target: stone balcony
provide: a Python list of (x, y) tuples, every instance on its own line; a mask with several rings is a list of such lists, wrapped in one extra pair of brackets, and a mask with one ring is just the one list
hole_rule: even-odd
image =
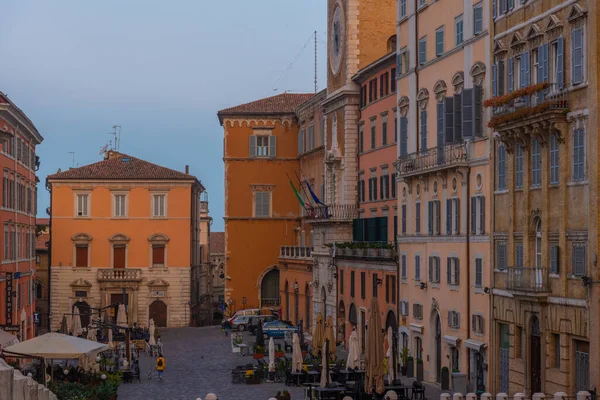
[(468, 160), (469, 156), (467, 142), (456, 143), (448, 144), (442, 147), (438, 147), (430, 148), (423, 152), (416, 152), (400, 158), (396, 166), (396, 170), (400, 178), (407, 178), (437, 172), (442, 170), (464, 166), (468, 166)]
[(98, 271), (97, 280), (100, 282), (142, 282), (142, 269), (132, 269), (128, 268), (120, 269), (115, 269), (111, 268), (109, 269), (99, 269)]
[(496, 270), (494, 278), (495, 278), (494, 289), (500, 289), (510, 291), (516, 297), (539, 298), (545, 298), (550, 294), (551, 290), (549, 282), (549, 269), (536, 267), (508, 267), (502, 270)]
[(354, 204), (348, 204), (336, 205), (335, 205), (313, 207), (308, 209), (303, 209), (302, 213), (302, 217), (305, 218), (310, 222), (342, 222), (346, 221), (349, 222), (358, 217), (358, 207)]
[(333, 246), (332, 254), (336, 257), (340, 258), (373, 260), (392, 261), (396, 259), (396, 252), (388, 243), (382, 242), (352, 242), (348, 243), (343, 243)]
[(280, 246), (280, 252), (279, 259), (291, 259), (312, 260), (312, 247), (300, 246)]

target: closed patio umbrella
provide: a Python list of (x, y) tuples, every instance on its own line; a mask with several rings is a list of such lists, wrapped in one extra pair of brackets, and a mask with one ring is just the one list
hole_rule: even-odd
[(268, 367), (270, 372), (276, 371), (275, 370), (275, 350), (273, 337), (271, 337), (269, 341), (269, 363)]
[(156, 341), (154, 336), (155, 330), (155, 326), (154, 321), (151, 317), (149, 324), (149, 333), (150, 337), (148, 343), (150, 345), (156, 345)]
[(67, 319), (66, 315), (63, 315), (63, 317), (61, 321), (60, 333), (64, 334), (68, 334), (68, 330)]
[(111, 327), (108, 331), (108, 345), (109, 349), (113, 349), (115, 347), (113, 341), (113, 332)]
[(358, 336), (356, 330), (353, 330), (350, 336), (349, 341), (349, 350), (347, 362), (347, 369), (355, 369), (359, 367), (360, 353)]
[(292, 372), (301, 372), (302, 368), (303, 361), (302, 356), (302, 350), (301, 350), (299, 337), (297, 333), (294, 332), (292, 342), (293, 343), (292, 350), (293, 350), (292, 355)]
[(331, 316), (328, 316), (326, 321), (325, 338), (325, 339), (329, 340), (329, 354), (330, 360), (335, 361), (336, 347), (336, 342), (334, 333), (333, 320)]
[(264, 339), (264, 335), (263, 331), (262, 324), (260, 321), (257, 326), (256, 333), (256, 345), (262, 347), (264, 350), (265, 343)]
[(73, 315), (73, 323), (71, 331), (73, 336), (78, 336), (82, 334), (83, 332), (82, 328), (80, 315), (78, 307), (74, 307)]
[(384, 356), (383, 349), (383, 336), (381, 332), (381, 319), (378, 305), (377, 298), (372, 298), (372, 302), (370, 310), (369, 324), (367, 338), (367, 349), (365, 357), (366, 366), (365, 387), (365, 391), (370, 395), (375, 387), (376, 393), (381, 394), (384, 392), (384, 375), (383, 360)]
[(314, 357), (318, 356), (320, 350), (324, 343), (324, 333), (323, 316), (320, 312), (316, 318), (316, 323), (314, 327), (312, 341), (312, 351)]
[(322, 348), (322, 365), (321, 378), (320, 385), (325, 388), (331, 381), (329, 369), (329, 356), (328, 358), (329, 350), (329, 339), (325, 338)]
[(387, 364), (388, 374), (388, 379), (391, 384), (396, 378), (397, 380), (395, 364), (393, 354), (394, 356), (394, 344), (392, 328), (388, 326), (387, 335), (387, 343), (388, 345), (386, 353)]
[(124, 304), (119, 304), (116, 323), (119, 326), (128, 326), (127, 320), (127, 316)]

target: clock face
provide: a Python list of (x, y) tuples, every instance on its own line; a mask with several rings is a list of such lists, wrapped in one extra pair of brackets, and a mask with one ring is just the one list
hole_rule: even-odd
[(336, 76), (339, 73), (341, 64), (344, 42), (344, 30), (341, 6), (337, 4), (333, 13), (330, 30), (330, 64), (332, 71)]

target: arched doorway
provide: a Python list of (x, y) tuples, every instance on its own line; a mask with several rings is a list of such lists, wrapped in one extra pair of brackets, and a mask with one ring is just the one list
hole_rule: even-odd
[(542, 389), (541, 370), (541, 334), (539, 320), (535, 315), (531, 317), (530, 328), (530, 381), (532, 393), (540, 393)]
[(338, 313), (337, 317), (338, 319), (337, 341), (339, 342), (343, 342), (345, 343), (345, 305), (343, 301), (344, 300), (340, 300), (338, 307)]
[(308, 332), (310, 330), (311, 316), (311, 309), (312, 305), (311, 300), (311, 289), (309, 284), (307, 283), (305, 286), (305, 304), (306, 324), (306, 328)]
[(327, 299), (326, 290), (324, 286), (323, 286), (321, 290), (321, 308), (324, 319), (326, 319), (327, 315), (326, 300)]
[(272, 269), (264, 275), (261, 281), (261, 307), (276, 307), (280, 305), (279, 286), (280, 273), (278, 269)]
[(159, 300), (155, 300), (149, 307), (149, 318), (153, 319), (156, 327), (167, 327), (167, 305), (163, 301)]
[(385, 329), (386, 327), (386, 332), (391, 326), (393, 334), (395, 335), (397, 330), (397, 322), (395, 314), (391, 309), (387, 314), (386, 320), (386, 324)]
[(77, 307), (80, 315), (81, 325), (82, 328), (86, 328), (90, 323), (90, 308), (87, 302), (83, 301), (78, 301), (73, 305), (72, 312), (73, 312), (75, 307)]
[(431, 338), (434, 348), (434, 352), (432, 361), (430, 365), (435, 377), (436, 383), (441, 381), (442, 353), (442, 340), (441, 323), (439, 314), (437, 309), (435, 309), (432, 314), (431, 323), (432, 330), (431, 331)]
[(290, 319), (290, 315), (289, 296), (289, 284), (286, 280), (284, 288), (285, 304), (285, 319), (289, 321)]

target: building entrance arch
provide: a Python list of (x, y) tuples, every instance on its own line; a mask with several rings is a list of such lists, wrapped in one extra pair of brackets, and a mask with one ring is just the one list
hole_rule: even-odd
[(149, 318), (153, 319), (156, 327), (167, 327), (167, 305), (163, 301), (159, 300), (155, 300), (154, 302), (150, 304), (149, 309)]

